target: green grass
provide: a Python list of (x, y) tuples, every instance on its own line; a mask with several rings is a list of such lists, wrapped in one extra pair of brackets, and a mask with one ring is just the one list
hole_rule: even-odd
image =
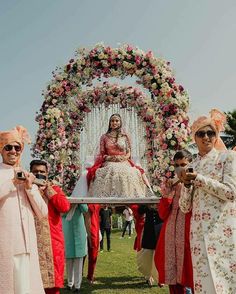
[[(111, 241), (112, 252), (107, 252), (106, 250), (102, 253), (99, 253), (95, 274), (96, 283), (93, 285), (88, 284), (86, 279), (87, 267), (87, 263), (85, 264), (84, 275), (81, 288), (81, 293), (87, 294), (92, 293), (96, 294), (98, 293), (102, 294), (111, 293), (115, 294), (122, 293), (128, 294), (145, 293), (156, 293), (165, 294), (169, 293), (168, 288), (159, 288), (156, 284), (151, 288), (146, 284), (144, 279), (141, 274), (137, 271), (136, 262), (136, 253), (133, 249), (134, 235), (129, 240), (127, 234), (124, 239), (120, 239), (121, 232), (115, 231), (117, 232), (112, 232)], [(62, 289), (61, 293), (66, 294), (73, 293)], [(104, 247), (106, 249), (106, 240), (105, 238)]]

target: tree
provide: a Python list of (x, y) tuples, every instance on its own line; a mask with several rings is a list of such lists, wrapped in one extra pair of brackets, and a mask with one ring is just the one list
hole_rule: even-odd
[(236, 146), (236, 110), (231, 111), (233, 112), (229, 112), (225, 113), (227, 117), (227, 124), (225, 129), (225, 133), (229, 136), (228, 137), (225, 141), (226, 146), (229, 148), (234, 148), (232, 147)]

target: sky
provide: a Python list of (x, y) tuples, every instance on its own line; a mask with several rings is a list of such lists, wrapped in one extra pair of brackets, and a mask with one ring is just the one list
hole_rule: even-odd
[[(28, 128), (33, 140), (38, 127), (35, 121), (36, 112), (40, 109), (43, 101), (42, 92), (52, 78), (52, 71), (58, 66), (62, 66), (73, 56), (76, 49), (82, 47), (92, 47), (97, 43), (102, 42), (113, 47), (117, 47), (121, 44), (128, 43), (136, 46), (145, 51), (152, 50), (156, 56), (169, 60), (173, 69), (177, 82), (183, 85), (190, 95), (190, 109), (189, 114), (191, 121), (199, 115), (207, 114), (211, 108), (217, 108), (223, 111), (231, 111), (236, 108), (236, 37), (236, 0), (230, 0), (123, 0), (0, 0), (0, 130), (6, 130), (20, 124)], [(30, 159), (28, 147), (24, 159), (26, 166)]]

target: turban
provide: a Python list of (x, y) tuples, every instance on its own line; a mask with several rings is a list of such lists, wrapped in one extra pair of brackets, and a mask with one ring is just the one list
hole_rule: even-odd
[(6, 131), (0, 132), (0, 153), (2, 153), (3, 148), (8, 144), (15, 142), (16, 142), (21, 145), (22, 149), (23, 149), (25, 141), (27, 144), (31, 143), (30, 137), (28, 133), (27, 129), (22, 126), (16, 126), (15, 128), (9, 131)]
[(220, 132), (224, 130), (224, 125), (226, 122), (226, 115), (216, 109), (212, 109), (209, 116), (202, 116), (195, 120), (192, 125), (191, 128), (193, 138), (195, 141), (195, 135), (198, 130), (206, 126), (210, 126), (216, 133), (217, 138), (214, 147), (219, 150), (226, 150), (226, 146), (225, 145), (220, 137)]

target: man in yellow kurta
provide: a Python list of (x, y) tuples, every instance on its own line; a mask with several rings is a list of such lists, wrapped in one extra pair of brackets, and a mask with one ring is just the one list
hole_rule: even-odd
[(28, 134), (25, 128), (18, 126), (10, 131), (0, 132), (0, 151), (2, 158), (2, 163), (0, 163), (0, 256), (0, 294), (43, 294), (44, 292), (39, 267), (34, 219), (34, 214), (40, 218), (47, 215), (47, 206), (41, 196), (36, 185), (32, 184), (34, 177), (33, 175), (24, 171), (25, 180), (19, 180), (16, 176), (17, 171), (21, 170), (20, 165), (20, 159), (24, 146), (24, 142), (29, 142)]

